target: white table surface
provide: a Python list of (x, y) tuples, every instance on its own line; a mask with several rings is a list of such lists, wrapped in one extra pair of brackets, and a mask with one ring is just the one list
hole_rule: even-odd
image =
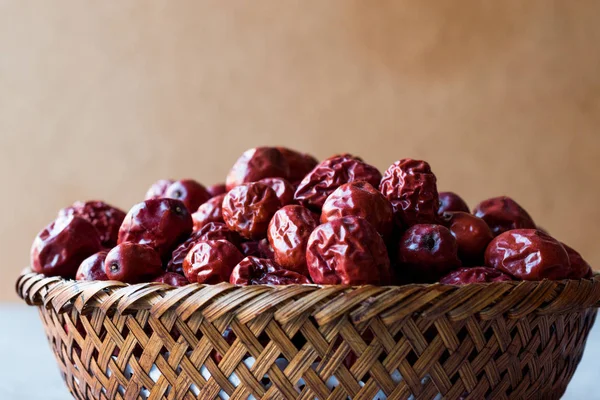
[[(0, 304), (0, 320), (3, 324), (0, 334), (0, 400), (63, 400), (71, 398), (60, 376), (45, 336), (36, 309), (20, 304)], [(573, 400), (586, 399), (600, 399), (600, 322), (595, 324), (588, 340), (584, 356), (575, 374), (563, 399)]]

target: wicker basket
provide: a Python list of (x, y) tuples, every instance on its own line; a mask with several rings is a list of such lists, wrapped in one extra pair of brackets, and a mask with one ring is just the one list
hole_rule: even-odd
[(225, 283), (213, 286), (193, 285), (177, 289), (160, 284), (127, 285), (119, 282), (75, 282), (24, 272), (17, 281), (17, 292), (29, 304), (38, 307), (50, 343), (69, 390), (77, 399), (348, 399), (542, 399), (556, 399), (563, 394), (581, 358), (600, 300), (600, 278), (576, 281), (505, 282), (457, 287), (437, 284), (394, 287), (234, 286)]

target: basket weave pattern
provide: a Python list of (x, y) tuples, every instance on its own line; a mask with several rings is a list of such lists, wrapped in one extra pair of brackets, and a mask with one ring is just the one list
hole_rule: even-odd
[[(38, 306), (45, 330), (69, 390), (77, 399), (251, 399), (363, 399), (463, 399), (552, 399), (561, 397), (579, 362), (600, 301), (600, 279), (554, 282), (503, 282), (456, 287), (435, 284), (392, 287), (247, 286), (237, 287), (225, 283), (211, 286), (193, 285), (175, 289), (161, 284), (128, 285), (117, 282), (75, 282), (24, 272), (17, 281), (17, 291), (28, 304)], [(222, 336), (228, 327), (231, 331), (230, 341)]]

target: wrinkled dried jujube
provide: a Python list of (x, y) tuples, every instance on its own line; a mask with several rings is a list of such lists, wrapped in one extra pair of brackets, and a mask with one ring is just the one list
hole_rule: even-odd
[(276, 177), (287, 179), (289, 175), (289, 166), (286, 159), (277, 148), (271, 147), (257, 147), (245, 151), (235, 163), (229, 173), (226, 179), (226, 189), (230, 190), (235, 187), (244, 183), (255, 182), (263, 178)]
[(162, 262), (159, 254), (151, 247), (147, 245), (130, 242), (124, 242), (113, 248), (108, 254), (105, 261), (105, 273), (110, 280), (114, 280), (132, 284), (146, 282), (150, 281), (163, 273)]
[(94, 254), (82, 261), (76, 273), (75, 279), (81, 281), (92, 281), (97, 280), (101, 281), (108, 280), (108, 278), (104, 270), (104, 265), (106, 257), (109, 251), (107, 250), (103, 250)]
[(236, 265), (230, 276), (230, 283), (238, 285), (252, 285), (257, 280), (261, 279), (264, 275), (281, 269), (281, 267), (271, 260), (250, 256), (245, 258)]
[(265, 184), (270, 187), (274, 190), (277, 196), (280, 201), (281, 207), (292, 203), (294, 199), (295, 187), (290, 184), (287, 180), (280, 178), (266, 178), (261, 180), (258, 182)]
[(172, 286), (177, 287), (181, 287), (186, 286), (191, 283), (182, 275), (177, 273), (171, 272), (166, 272), (153, 280), (153, 282), (163, 283)]
[(432, 224), (417, 224), (408, 229), (402, 236), (399, 242), (397, 253), (398, 260), (397, 272), (402, 276), (409, 276), (413, 281), (420, 282), (434, 282), (453, 269), (462, 265), (458, 257), (458, 250), (456, 240), (450, 231), (443, 226)]
[(61, 276), (67, 278), (73, 278), (78, 268), (83, 260), (103, 249), (98, 231), (90, 222), (83, 218), (71, 215), (57, 219), (45, 228), (36, 236), (31, 249), (31, 264), (33, 271), (49, 276)]
[(260, 258), (268, 258), (263, 256), (261, 253), (259, 245), (259, 241), (245, 241), (240, 244), (240, 249), (242, 253), (245, 257), (250, 256), (252, 256)]
[(253, 240), (247, 241), (240, 243), (239, 247), (242, 253), (246, 257), (251, 256), (268, 259), (274, 261), (274, 255), (273, 250), (268, 240), (266, 238), (257, 241)]
[(494, 268), (484, 267), (472, 267), (470, 268), (462, 268), (451, 272), (440, 279), (440, 283), (452, 285), (464, 285), (472, 283), (486, 283), (491, 282), (512, 281), (513, 279), (509, 276)]
[(389, 201), (380, 192), (367, 182), (360, 181), (345, 184), (340, 186), (328, 197), (323, 206), (321, 214), (321, 223), (325, 223), (331, 220), (346, 216), (354, 216), (361, 217), (369, 221), (382, 236), (386, 239), (392, 233), (394, 221), (393, 220), (393, 209)]
[(83, 218), (90, 222), (97, 230), (103, 245), (107, 247), (113, 247), (117, 242), (119, 229), (125, 217), (125, 212), (102, 201), (93, 201), (81, 202), (77, 201), (71, 206), (60, 210), (58, 214), (58, 218), (63, 218), (71, 215)]
[(172, 256), (167, 265), (167, 270), (177, 273), (183, 274), (183, 262), (188, 253), (197, 242), (213, 240), (226, 240), (237, 246), (240, 244), (240, 238), (238, 234), (228, 229), (224, 223), (215, 223), (211, 222), (206, 224), (199, 230), (193, 233), (185, 242), (180, 245), (172, 252)]
[(444, 224), (450, 231), (456, 240), (458, 248), (458, 255), (464, 265), (482, 265), (485, 251), (488, 245), (494, 237), (488, 225), (481, 219), (465, 212), (448, 212), (443, 215)]
[(284, 269), (280, 269), (272, 272), (267, 273), (256, 279), (252, 280), (250, 284), (255, 285), (281, 285), (304, 284), (311, 284), (310, 280), (305, 276), (299, 273), (292, 271)]
[(397, 225), (404, 229), (417, 224), (434, 224), (439, 222), (438, 214), (439, 204), (439, 197), (437, 189), (437, 181), (428, 163), (424, 161), (409, 159), (402, 159), (391, 165), (385, 172), (379, 186), (380, 191), (390, 202), (393, 208)]
[(227, 191), (226, 187), (224, 183), (218, 183), (220, 184), (215, 184), (207, 187), (206, 189), (212, 198), (213, 197), (223, 194), (225, 194)]
[(188, 238), (185, 242), (179, 245), (172, 253), (171, 259), (168, 261), (166, 270), (173, 273), (183, 274), (183, 264), (184, 260), (188, 253), (195, 244), (203, 239), (197, 239), (194, 234), (192, 237)]
[(328, 196), (332, 193), (340, 186), (346, 183), (361, 181), (365, 181), (377, 188), (381, 179), (381, 173), (373, 166), (366, 163), (359, 158), (348, 154), (344, 154), (328, 158), (321, 162), (309, 173), (304, 178), (300, 183), (295, 194), (295, 200), (304, 206), (315, 211), (320, 211)]
[(157, 251), (164, 261), (168, 261), (174, 249), (190, 235), (193, 224), (191, 216), (184, 204), (178, 200), (165, 198), (148, 200), (137, 204), (128, 212), (119, 231), (119, 238), (118, 243), (131, 242), (148, 245)]
[(518, 279), (535, 281), (544, 279), (557, 280), (566, 279), (572, 275), (572, 271), (568, 254), (562, 244), (550, 236), (536, 229), (515, 229), (503, 233), (498, 236), (488, 245), (485, 255), (486, 266), (495, 268)]
[(318, 160), (309, 154), (299, 152), (283, 147), (277, 147), (281, 154), (287, 161), (289, 168), (289, 173), (287, 178), (294, 186), (298, 183), (318, 164)]
[(167, 189), (164, 196), (166, 198), (170, 198), (182, 201), (190, 213), (194, 213), (198, 208), (199, 206), (203, 204), (211, 198), (211, 196), (203, 185), (191, 179), (185, 179), (173, 182)]
[(197, 231), (205, 225), (210, 222), (218, 222), (223, 223), (224, 221), (222, 215), (222, 205), (225, 194), (223, 194), (213, 197), (206, 202), (199, 206), (196, 212), (192, 213), (193, 224), (194, 222), (193, 230)]
[(313, 282), (319, 284), (361, 285), (365, 284), (384, 285), (391, 284), (390, 262), (384, 241), (373, 226), (364, 219), (352, 216), (347, 216), (327, 222), (315, 228), (308, 239), (306, 256), (308, 271)]
[(507, 231), (517, 229), (535, 229), (536, 225), (526, 210), (521, 207), (517, 202), (510, 198), (505, 196), (491, 198), (483, 201), (477, 205), (473, 212), (474, 215), (484, 220), (488, 225), (495, 236)]
[(164, 197), (166, 192), (168, 188), (175, 180), (169, 179), (161, 179), (152, 184), (148, 190), (145, 196), (145, 200), (160, 198)]
[(258, 243), (258, 248), (260, 255), (261, 258), (265, 258), (273, 261), (275, 260), (274, 251), (268, 239), (264, 238), (265, 239), (261, 239)]
[(192, 239), (196, 241), (201, 240), (226, 240), (238, 246), (241, 241), (241, 237), (237, 232), (230, 230), (224, 222), (211, 222), (206, 224), (201, 228), (193, 233), (190, 239)]
[(225, 197), (223, 203), (223, 218), (228, 227), (232, 230), (237, 232), (243, 237), (250, 239), (260, 239), (266, 237), (267, 230), (269, 222), (274, 214), (280, 207), (280, 202), (273, 189), (266, 185), (258, 182), (254, 182), (237, 186), (228, 192)]
[(201, 241), (195, 244), (186, 257), (184, 261), (183, 268), (184, 274), (190, 282), (208, 284), (215, 284), (229, 281), (230, 276), (235, 266), (244, 258), (236, 246), (229, 242), (224, 240), (213, 240), (211, 241)]
[(442, 214), (445, 212), (465, 212), (469, 214), (470, 210), (466, 202), (457, 194), (453, 192), (439, 192), (439, 203), (438, 214)]
[(562, 243), (569, 257), (571, 268), (571, 273), (569, 274), (568, 279), (572, 279), (591, 278), (593, 274), (593, 271), (591, 267), (583, 258), (580, 253), (564, 243)]
[(306, 249), (309, 237), (313, 230), (317, 227), (318, 223), (313, 213), (303, 206), (295, 205), (288, 205), (277, 211), (271, 220), (268, 229), (268, 239), (274, 254), (274, 260), (280, 265), (285, 268), (299, 273), (304, 275), (308, 274), (306, 263)]

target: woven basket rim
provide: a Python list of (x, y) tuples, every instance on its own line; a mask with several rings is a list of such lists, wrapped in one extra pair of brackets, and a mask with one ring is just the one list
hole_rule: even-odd
[(460, 320), (476, 314), (483, 319), (491, 319), (503, 314), (512, 319), (518, 319), (530, 314), (560, 314), (600, 306), (600, 274), (596, 273), (589, 279), (553, 281), (512, 281), (470, 284), (461, 286), (436, 283), (432, 284), (412, 284), (397, 286), (288, 285), (284, 286), (264, 285), (238, 286), (223, 282), (216, 285), (192, 284), (179, 288), (160, 283), (127, 284), (115, 281), (78, 281), (46, 276), (32, 272), (28, 267), (21, 272), (16, 282), (16, 292), (28, 305), (52, 308), (57, 312), (66, 312), (74, 309), (81, 314), (97, 309), (125, 313), (129, 311), (147, 310), (158, 316), (172, 310), (181, 318), (186, 319), (199, 310), (212, 321), (231, 312), (242, 321), (249, 320), (260, 313), (275, 309), (275, 318), (281, 322), (288, 321), (309, 310), (316, 319), (326, 322), (346, 314), (356, 322), (368, 319), (375, 315), (383, 315), (395, 320), (410, 313), (418, 312), (427, 317), (435, 318), (444, 314), (451, 320)]

